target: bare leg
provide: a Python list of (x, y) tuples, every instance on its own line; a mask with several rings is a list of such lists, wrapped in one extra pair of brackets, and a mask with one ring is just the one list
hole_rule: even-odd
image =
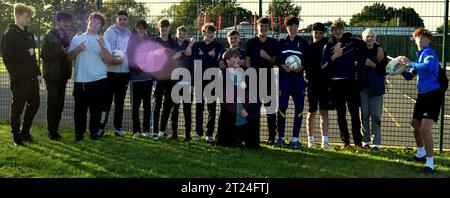
[(329, 127), (328, 120), (328, 111), (326, 110), (320, 110), (320, 124), (322, 136), (328, 136), (328, 125)]
[(424, 145), (424, 143), (421, 132), (420, 131), (421, 125), (421, 121), (418, 120), (413, 118), (411, 122), (411, 131), (413, 132), (415, 139), (417, 147), (423, 147)]
[(308, 135), (308, 136), (312, 136), (314, 137), (315, 126), (315, 122), (316, 112), (310, 112), (307, 114), (307, 118), (306, 120), (307, 124), (306, 124)]
[(432, 157), (434, 153), (433, 151), (434, 147), (433, 144), (432, 131), (431, 131), (433, 123), (433, 120), (429, 119), (422, 119), (420, 127), (421, 136), (425, 145), (425, 149), (426, 151), (427, 157)]

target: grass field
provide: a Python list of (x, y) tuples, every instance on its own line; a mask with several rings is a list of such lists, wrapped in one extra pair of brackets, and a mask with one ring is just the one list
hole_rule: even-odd
[(319, 149), (310, 149), (305, 152), (296, 151), (289, 149), (276, 149), (266, 146), (259, 150), (250, 150), (238, 148), (224, 148), (211, 145), (205, 142), (189, 142), (164, 140), (160, 141), (155, 141), (144, 139), (132, 139), (129, 133), (123, 138), (115, 137), (109, 132), (103, 140), (93, 141), (88, 138), (81, 142), (74, 142), (71, 128), (62, 128), (63, 140), (55, 142), (48, 140), (46, 130), (44, 126), (33, 127), (31, 133), (36, 141), (32, 143), (27, 143), (25, 147), (14, 147), (11, 143), (10, 126), (4, 122), (0, 126), (0, 177), (47, 177), (54, 178), (77, 177), (118, 177), (183, 178), (236, 178), (288, 178), (355, 177), (450, 177), (450, 153), (437, 154), (435, 159), (437, 174), (430, 176), (419, 172), (421, 165), (405, 160), (414, 154), (410, 149), (396, 148), (388, 148), (379, 153), (358, 152), (354, 150), (338, 151), (326, 151)]
[(0, 55), (0, 72), (7, 72), (6, 68), (3, 61), (3, 59)]

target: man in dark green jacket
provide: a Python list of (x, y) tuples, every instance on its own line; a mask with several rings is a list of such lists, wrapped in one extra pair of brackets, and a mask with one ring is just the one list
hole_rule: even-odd
[(72, 70), (71, 62), (67, 60), (66, 52), (71, 40), (68, 33), (72, 17), (70, 13), (63, 11), (58, 11), (55, 16), (55, 27), (48, 31), (45, 37), (41, 52), (41, 57), (44, 64), (43, 76), (45, 80), (48, 94), (47, 101), (47, 120), (49, 136), (49, 139), (53, 140), (57, 140), (61, 138), (58, 132), (59, 125), (64, 105), (65, 94), (67, 81), (71, 78)]

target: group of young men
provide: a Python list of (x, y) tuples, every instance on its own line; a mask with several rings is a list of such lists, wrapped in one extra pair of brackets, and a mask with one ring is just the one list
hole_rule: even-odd
[[(205, 24), (202, 29), (203, 41), (198, 41), (188, 37), (186, 26), (177, 27), (175, 37), (170, 34), (171, 26), (169, 20), (163, 19), (158, 22), (160, 36), (153, 40), (147, 34), (149, 26), (145, 20), (138, 20), (131, 32), (128, 28), (128, 14), (124, 11), (117, 12), (115, 23), (102, 35), (105, 18), (101, 13), (96, 12), (89, 14), (86, 32), (78, 34), (70, 39), (69, 31), (72, 18), (70, 13), (60, 11), (55, 14), (55, 27), (49, 31), (45, 37), (40, 56), (44, 62), (43, 73), (48, 92), (47, 111), (48, 132), (51, 140), (61, 139), (58, 129), (64, 105), (64, 100), (67, 81), (72, 77), (72, 64), (73, 60), (75, 141), (83, 141), (89, 109), (89, 123), (90, 139), (96, 140), (104, 136), (110, 109), (114, 100), (114, 135), (124, 136), (122, 125), (124, 102), (129, 83), (130, 87), (134, 138), (142, 135), (155, 140), (167, 136), (166, 127), (171, 113), (172, 131), (170, 139), (178, 139), (178, 123), (179, 105), (183, 103), (185, 131), (185, 141), (199, 140), (204, 136), (203, 115), (205, 103), (208, 111), (206, 141), (213, 142), (216, 116), (216, 99), (210, 100), (198, 94), (200, 89), (225, 95), (239, 95), (231, 100), (221, 100), (216, 144), (226, 146), (244, 146), (250, 148), (259, 148), (261, 109), (265, 105), (269, 137), (267, 143), (276, 147), (288, 147), (305, 150), (299, 139), (303, 116), (303, 108), (306, 94), (309, 107), (307, 117), (308, 147), (314, 147), (315, 117), (319, 109), (323, 149), (335, 149), (328, 142), (328, 111), (335, 108), (344, 149), (350, 148), (350, 137), (346, 117), (346, 107), (350, 111), (354, 144), (357, 149), (370, 149), (370, 143), (374, 143), (373, 150), (379, 151), (381, 142), (381, 111), (383, 102), (385, 69), (387, 61), (386, 54), (376, 40), (375, 32), (369, 28), (364, 31), (361, 40), (344, 31), (344, 25), (338, 21), (331, 24), (332, 36), (325, 37), (326, 28), (322, 23), (316, 23), (311, 26), (311, 41), (299, 37), (299, 19), (294, 16), (286, 17), (284, 22), (288, 36), (279, 40), (267, 36), (270, 20), (264, 16), (257, 21), (258, 35), (247, 41), (245, 50), (239, 47), (240, 35), (238, 31), (232, 31), (227, 34), (229, 48), (225, 48), (215, 40), (216, 30), (213, 24)], [(33, 15), (33, 9), (23, 4), (16, 4), (14, 8), (15, 20), (3, 37), (1, 50), (10, 78), (13, 101), (11, 107), (11, 126), (14, 145), (22, 145), (24, 141), (31, 141), (30, 129), (33, 118), (39, 107), (39, 86), (42, 74), (36, 62), (34, 35), (26, 30)], [(410, 68), (403, 75), (410, 80), (415, 73), (420, 76), (418, 83), (419, 94), (412, 123), (418, 149), (414, 160), (426, 162), (425, 172), (434, 173), (431, 126), (439, 114), (439, 105), (429, 106), (425, 104), (440, 104), (432, 100), (442, 95), (437, 78), (439, 63), (436, 54), (429, 46), (433, 36), (426, 30), (420, 29), (413, 34), (419, 49), (417, 62), (412, 62), (406, 57), (399, 57), (402, 66)], [(202, 77), (200, 86), (193, 82), (200, 79), (171, 79), (164, 71), (172, 72), (177, 68), (186, 68), (192, 75), (198, 67), (194, 60), (201, 60), (201, 72), (214, 67), (220, 74), (208, 79)], [(142, 65), (151, 50), (162, 49), (167, 60), (161, 63), (160, 71), (148, 72)], [(291, 141), (286, 145), (286, 115), (290, 96), (295, 107)], [(249, 93), (253, 91), (245, 72), (255, 71), (257, 79), (257, 100), (251, 102)], [(172, 96), (174, 87), (181, 84), (188, 85), (189, 89), (183, 89), (179, 94), (188, 96), (191, 100), (174, 101)], [(232, 85), (220, 91), (207, 86), (218, 78)], [(194, 95), (196, 99), (195, 134), (191, 136), (192, 115), (191, 110)], [(294, 69), (286, 64), (286, 59), (296, 55), (301, 61)], [(279, 95), (278, 112), (271, 108), (276, 101), (263, 99), (275, 94)], [(20, 117), (26, 104), (23, 127), (20, 129)], [(142, 102), (144, 112), (142, 127), (139, 112)], [(275, 82), (276, 67), (279, 71), (279, 84)], [(274, 91), (277, 85), (279, 90), (278, 94)]]

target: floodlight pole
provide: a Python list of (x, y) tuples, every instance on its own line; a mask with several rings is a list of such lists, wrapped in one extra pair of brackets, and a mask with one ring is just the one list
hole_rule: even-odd
[[(449, 4), (449, 0), (446, 0), (445, 3), (444, 23), (444, 25), (442, 51), (442, 66), (445, 73), (446, 73), (446, 67), (447, 59), (446, 61), (447, 53), (447, 48), (448, 48), (447, 44), (448, 24), (448, 18)], [(441, 154), (443, 150), (444, 132), (444, 124), (445, 104), (445, 93), (442, 97), (442, 101), (440, 118), (440, 122), (439, 141), (439, 151)]]

